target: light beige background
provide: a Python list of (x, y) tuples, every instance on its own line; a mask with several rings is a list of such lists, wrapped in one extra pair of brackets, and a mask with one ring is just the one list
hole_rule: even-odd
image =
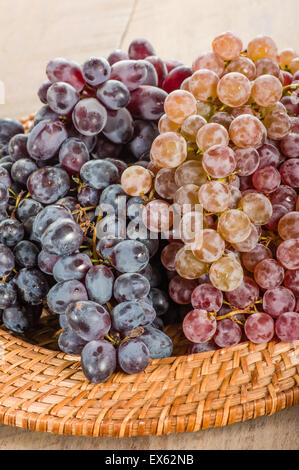
[[(48, 61), (55, 57), (68, 57), (80, 62), (92, 55), (107, 55), (114, 47), (126, 48), (134, 37), (145, 37), (152, 42), (158, 55), (164, 58), (177, 58), (190, 65), (196, 55), (209, 49), (213, 37), (223, 31), (232, 30), (242, 38), (245, 45), (253, 36), (264, 33), (272, 36), (280, 49), (287, 47), (299, 48), (298, 0), (82, 0), (0, 0), (0, 81), (4, 82), (6, 91), (6, 104), (0, 106), (0, 116), (20, 117), (36, 111), (40, 105), (36, 95), (39, 84), (45, 79), (45, 68)], [(299, 449), (299, 407), (294, 407), (271, 416), (232, 425), (228, 427), (202, 431), (197, 433), (156, 437), (127, 438), (121, 440), (58, 436), (31, 432), (0, 425), (0, 449), (290, 449)]]

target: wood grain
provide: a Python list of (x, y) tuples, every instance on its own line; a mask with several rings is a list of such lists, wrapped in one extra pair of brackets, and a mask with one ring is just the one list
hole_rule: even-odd
[[(18, 117), (29, 114), (40, 107), (36, 94), (39, 85), (45, 78), (45, 66), (52, 57), (65, 56), (81, 62), (91, 55), (107, 55), (113, 48), (120, 47), (126, 48), (134, 37), (146, 37), (152, 42), (161, 58), (174, 57), (190, 64), (197, 54), (208, 49), (214, 36), (225, 30), (232, 30), (241, 36), (245, 46), (249, 39), (258, 34), (269, 34), (274, 38), (279, 48), (290, 47), (299, 47), (299, 34), (297, 14), (297, 0), (244, 0), (84, 0), (29, 0), (14, 0), (13, 9), (10, 0), (0, 0), (0, 80), (4, 82), (6, 91), (6, 104), (0, 106), (0, 116)], [(271, 416), (225, 427), (195, 433), (157, 437), (126, 438), (121, 440), (62, 436), (32, 432), (0, 425), (0, 449), (205, 449), (299, 449), (299, 433), (298, 406)]]

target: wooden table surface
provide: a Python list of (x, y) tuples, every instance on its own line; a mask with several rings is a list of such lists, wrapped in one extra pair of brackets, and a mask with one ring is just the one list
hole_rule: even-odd
[[(272, 36), (280, 49), (287, 47), (299, 48), (298, 0), (200, 0), (83, 0), (13, 0), (0, 0), (0, 80), (5, 84), (6, 102), (0, 106), (0, 116), (20, 117), (36, 111), (40, 105), (36, 93), (39, 85), (45, 78), (45, 68), (48, 61), (56, 57), (68, 57), (80, 62), (92, 55), (106, 55), (114, 48), (126, 48), (132, 39), (144, 36), (151, 41), (161, 58), (176, 58), (189, 65), (197, 54), (210, 49), (210, 44), (214, 36), (225, 30), (235, 31), (243, 40), (245, 45), (252, 37), (263, 33)], [(299, 407), (294, 407), (271, 416), (232, 425), (227, 427), (207, 430), (195, 433), (157, 437), (126, 438), (121, 440), (63, 436), (31, 432), (7, 426), (0, 426), (0, 449), (194, 449), (299, 449)]]

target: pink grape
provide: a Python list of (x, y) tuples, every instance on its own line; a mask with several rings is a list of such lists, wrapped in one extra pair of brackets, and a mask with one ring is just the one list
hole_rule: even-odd
[(170, 298), (176, 303), (181, 305), (185, 305), (190, 304), (191, 296), (193, 292), (197, 285), (197, 280), (193, 280), (185, 279), (177, 275), (171, 279), (168, 289)]
[(178, 134), (174, 132), (168, 132), (161, 134), (153, 141), (151, 149), (151, 159), (153, 163), (157, 166), (165, 168), (176, 168), (186, 160), (187, 156), (187, 146), (186, 142), (184, 138)]
[(247, 176), (253, 174), (259, 166), (260, 162), (260, 157), (258, 151), (254, 148), (250, 148), (242, 149), (236, 148), (235, 150), (236, 170), (238, 171), (238, 175), (243, 176)]
[(288, 209), (284, 206), (280, 204), (272, 204), (272, 211), (273, 209), (272, 215), (269, 221), (265, 226), (268, 230), (274, 231), (277, 232), (279, 220), (285, 215), (288, 213)]
[(243, 264), (248, 271), (253, 273), (256, 265), (261, 261), (265, 259), (269, 259), (272, 258), (272, 254), (270, 249), (267, 247), (261, 244), (257, 244), (253, 249), (248, 252), (242, 253), (241, 257), (242, 261)]
[(272, 205), (268, 198), (263, 194), (256, 192), (248, 192), (241, 198), (240, 204), (243, 210), (248, 216), (252, 222), (256, 225), (263, 225), (269, 222), (273, 212)]
[(244, 327), (245, 333), (248, 339), (254, 343), (258, 344), (270, 341), (274, 335), (274, 321), (271, 316), (265, 313), (257, 312), (259, 313), (252, 314), (248, 317), (245, 323)]
[(267, 57), (276, 60), (278, 53), (277, 47), (273, 39), (267, 36), (258, 36), (253, 39), (248, 43), (247, 50), (247, 56), (255, 62), (260, 59)]
[(219, 81), (219, 78), (217, 74), (211, 70), (205, 69), (201, 69), (193, 73), (188, 82), (189, 89), (196, 99), (206, 102), (217, 97), (217, 85)]
[(223, 60), (216, 54), (213, 52), (208, 52), (200, 55), (195, 59), (192, 65), (192, 71), (195, 72), (196, 70), (205, 69), (211, 70), (216, 73), (219, 77), (221, 77), (224, 71), (225, 64)]
[(203, 343), (211, 339), (214, 335), (216, 331), (217, 323), (216, 319), (213, 315), (209, 315), (205, 310), (196, 309), (189, 312), (185, 317), (182, 324), (184, 333), (187, 339), (195, 343)]
[(240, 326), (229, 318), (223, 319), (217, 322), (217, 328), (214, 336), (214, 340), (217, 345), (222, 348), (226, 347), (230, 347), (238, 344), (241, 340), (242, 334), (242, 330)]
[(189, 142), (196, 142), (196, 136), (198, 131), (203, 125), (207, 124), (207, 121), (201, 116), (197, 114), (190, 116), (186, 118), (182, 124), (181, 129), (181, 133), (185, 139)]
[(164, 267), (169, 271), (175, 271), (175, 257), (177, 252), (183, 247), (183, 243), (179, 241), (173, 241), (164, 247), (161, 253), (161, 261)]
[(221, 34), (214, 38), (212, 42), (212, 47), (214, 52), (220, 56), (224, 60), (232, 60), (236, 58), (240, 55), (243, 46), (241, 39), (234, 34), (230, 32), (226, 32)]
[(246, 76), (237, 72), (232, 72), (224, 75), (220, 80), (217, 86), (217, 94), (220, 101), (226, 105), (232, 107), (238, 107), (244, 105), (248, 100), (250, 96), (251, 91), (251, 87), (250, 82)]
[(220, 112), (216, 112), (211, 118), (209, 122), (212, 123), (217, 123), (223, 126), (228, 130), (230, 125), (234, 118), (234, 116), (233, 115), (223, 111), (218, 111)]
[(252, 176), (252, 181), (255, 188), (259, 191), (263, 193), (268, 194), (277, 190), (280, 185), (281, 179), (280, 173), (276, 168), (272, 166), (267, 166), (269, 167), (260, 168), (255, 171)]
[(158, 129), (160, 133), (161, 134), (167, 132), (178, 132), (180, 129), (180, 125), (171, 121), (170, 120), (165, 113), (160, 118), (158, 124)]
[(297, 194), (296, 196), (296, 192), (292, 187), (285, 185), (280, 185), (278, 189), (270, 194), (269, 197), (272, 204), (273, 205), (277, 204), (279, 205), (283, 205), (288, 211), (292, 211), (295, 209)]
[(195, 354), (210, 351), (214, 351), (220, 348), (217, 346), (212, 337), (212, 339), (204, 343), (193, 343), (189, 346), (188, 350), (188, 354)]
[(253, 61), (246, 57), (241, 56), (231, 61), (227, 66), (225, 72), (228, 73), (233, 72), (237, 72), (244, 75), (251, 81), (255, 79), (256, 77), (256, 67)]
[(256, 68), (256, 73), (257, 77), (265, 75), (272, 75), (278, 78), (279, 78), (280, 74), (280, 69), (276, 61), (273, 60), (269, 58), (263, 58), (258, 60), (255, 64)]
[(255, 281), (247, 276), (245, 276), (240, 286), (236, 289), (232, 291), (226, 293), (225, 295), (229, 303), (235, 307), (240, 309), (244, 309), (251, 304), (257, 301), (259, 296), (259, 288)]
[(278, 246), (276, 254), (278, 260), (284, 268), (292, 270), (299, 269), (299, 238), (295, 239), (289, 239), (284, 241)]
[(143, 208), (142, 215), (142, 219), (144, 224), (150, 231), (155, 232), (162, 232), (166, 231), (170, 229), (173, 223), (173, 211), (171, 207), (167, 202), (162, 200), (157, 199), (151, 201)]
[(235, 118), (231, 124), (229, 130), (229, 135), (234, 144), (238, 147), (242, 148), (257, 147), (262, 144), (265, 132), (265, 128), (261, 122), (258, 118), (249, 114), (244, 114)]
[(203, 167), (208, 174), (214, 178), (224, 178), (232, 174), (236, 167), (236, 163), (234, 151), (228, 146), (220, 145), (215, 145), (206, 150), (203, 156), (202, 163)]
[(290, 186), (293, 188), (299, 188), (299, 159), (295, 159), (291, 158), (293, 159), (286, 160), (280, 167), (279, 171), (281, 175), (282, 182), (286, 185)]
[(204, 209), (210, 212), (222, 212), (228, 208), (231, 202), (231, 194), (229, 186), (219, 181), (209, 181), (201, 186), (198, 193), (198, 198)]
[(223, 300), (223, 295), (221, 291), (215, 288), (212, 284), (208, 283), (204, 283), (195, 287), (192, 293), (191, 300), (192, 305), (195, 309), (206, 310), (207, 312), (211, 312), (215, 311), (216, 312), (221, 308)]
[(299, 297), (299, 269), (295, 270), (287, 270), (285, 273), (284, 281), (283, 282), (285, 287), (289, 289), (293, 292), (295, 296)]
[(295, 133), (290, 133), (282, 139), (280, 143), (280, 147), (282, 152), (286, 157), (291, 158), (298, 158), (299, 156), (299, 134)]
[(289, 132), (291, 128), (291, 122), (290, 118), (287, 113), (283, 110), (274, 111), (267, 113), (265, 117), (263, 122), (266, 129), (268, 138), (275, 140), (280, 140), (286, 136)]
[(202, 232), (202, 243), (200, 248), (193, 247), (193, 253), (196, 258), (203, 262), (210, 263), (214, 262), (221, 258), (224, 252), (225, 248), (225, 242), (221, 236), (215, 230), (211, 229), (204, 229)]
[(251, 230), (248, 237), (243, 241), (238, 243), (234, 243), (232, 244), (233, 248), (240, 252), (246, 252), (250, 251), (255, 248), (258, 242), (260, 236), (259, 225), (257, 228), (256, 226), (252, 224), (251, 226)]
[(257, 263), (254, 269), (254, 278), (256, 282), (261, 288), (266, 290), (269, 289), (273, 289), (281, 285), (283, 281), (284, 277), (284, 269), (276, 260), (272, 259), (264, 259), (258, 263)]
[(208, 123), (199, 129), (197, 133), (196, 140), (199, 149), (204, 152), (214, 145), (228, 145), (229, 139), (228, 133), (225, 127), (219, 124), (215, 123)]
[(276, 334), (281, 341), (290, 342), (299, 340), (299, 313), (293, 312), (283, 312), (278, 318), (275, 324), (275, 330)]
[(296, 302), (295, 297), (292, 291), (282, 286), (280, 286), (273, 289), (270, 289), (265, 292), (263, 296), (263, 310), (274, 318), (278, 318), (281, 313), (286, 312), (293, 311)]
[(246, 240), (249, 235), (251, 231), (251, 224), (248, 216), (244, 212), (234, 209), (230, 209), (221, 215), (218, 221), (218, 231), (224, 239), (230, 243), (238, 243)]
[(187, 184), (193, 184), (199, 186), (203, 185), (207, 180), (207, 176), (204, 170), (203, 166), (201, 162), (197, 160), (188, 160), (178, 167), (175, 171), (175, 182), (178, 187), (183, 186)]
[(165, 100), (164, 105), (164, 109), (167, 116), (171, 121), (180, 124), (182, 124), (188, 116), (195, 114), (197, 109), (196, 100), (192, 94), (187, 91), (181, 90), (175, 90), (169, 94)]
[(299, 212), (289, 212), (288, 213), (283, 215), (279, 221), (278, 226), (278, 232), (280, 236), (283, 240), (286, 240), (292, 238), (299, 238)]
[(256, 78), (253, 83), (251, 90), (251, 95), (253, 99), (258, 105), (266, 107), (274, 105), (278, 101), (279, 101), (282, 95), (282, 85), (278, 78), (272, 75), (261, 75)]
[(167, 168), (162, 168), (157, 172), (154, 184), (155, 185), (155, 189), (158, 194), (161, 198), (168, 199), (173, 199), (174, 195), (178, 188), (175, 179), (175, 169)]
[(259, 153), (260, 159), (259, 168), (263, 168), (267, 166), (271, 166), (278, 167), (278, 166), (280, 162), (280, 154), (279, 150), (275, 146), (271, 144), (265, 143), (257, 149), (258, 155)]
[(209, 276), (212, 284), (218, 289), (227, 292), (236, 289), (242, 282), (244, 276), (242, 266), (241, 266), (237, 257), (233, 255), (225, 255), (210, 266)]

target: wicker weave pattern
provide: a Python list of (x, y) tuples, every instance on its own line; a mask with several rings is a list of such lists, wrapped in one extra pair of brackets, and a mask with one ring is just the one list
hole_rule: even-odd
[[(299, 341), (292, 343), (272, 342), (256, 345), (248, 341), (230, 348), (193, 355), (185, 355), (188, 344), (177, 325), (172, 325), (165, 331), (174, 341), (174, 356), (164, 359), (152, 360), (145, 371), (137, 375), (127, 375), (120, 372), (116, 373), (104, 384), (91, 384), (85, 378), (80, 367), (80, 359), (43, 346), (53, 346), (53, 329), (46, 328), (35, 336), (38, 345), (29, 343), (0, 329), (0, 344), (2, 348), (0, 360), (0, 422), (9, 425), (22, 427), (31, 430), (73, 435), (118, 437), (193, 432), (203, 429), (222, 426), (274, 413), (299, 403)], [(21, 119), (26, 131), (31, 127), (34, 115)]]
[[(194, 431), (226, 425), (270, 414), (299, 403), (299, 340), (293, 344), (273, 341), (258, 345), (246, 342), (233, 347), (199, 354), (172, 357), (159, 360), (151, 360), (145, 372), (135, 375), (115, 374), (104, 384), (91, 384), (85, 379), (81, 370), (79, 358), (32, 345), (0, 329), (0, 336), (4, 349), (0, 380), (0, 422), (32, 430), (74, 435), (119, 437), (142, 435), (156, 435)], [(168, 328), (168, 333), (182, 352), (184, 343), (176, 325)]]

